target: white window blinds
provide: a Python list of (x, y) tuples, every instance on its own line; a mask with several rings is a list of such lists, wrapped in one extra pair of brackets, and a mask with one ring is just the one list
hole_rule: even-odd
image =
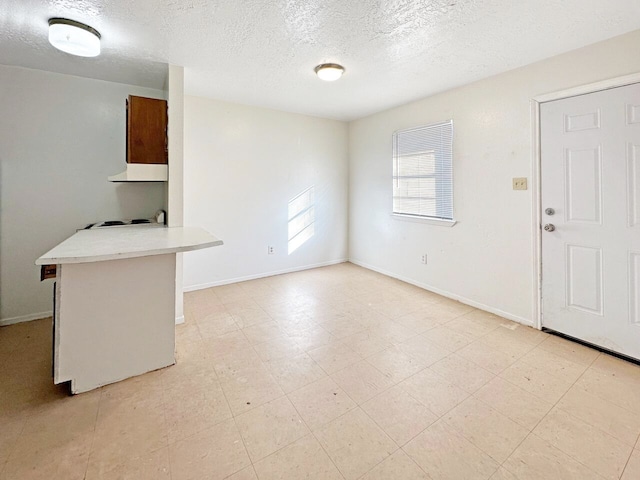
[(453, 121), (447, 122), (395, 132), (393, 136), (393, 213), (407, 215), (448, 220), (453, 220), (452, 146), (453, 134)]

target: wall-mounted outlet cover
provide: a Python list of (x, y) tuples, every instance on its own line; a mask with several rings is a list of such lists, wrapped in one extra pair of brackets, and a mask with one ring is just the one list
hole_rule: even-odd
[(268, 254), (271, 255), (275, 254), (275, 247), (271, 246), (268, 246)]
[(513, 185), (513, 190), (527, 190), (528, 186), (527, 185), (527, 178), (525, 177), (516, 177), (512, 179)]
[(423, 254), (421, 257), (421, 263), (426, 265), (427, 263), (427, 254)]

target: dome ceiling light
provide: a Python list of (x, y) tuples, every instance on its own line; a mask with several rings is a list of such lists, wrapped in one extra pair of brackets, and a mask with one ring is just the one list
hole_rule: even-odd
[(333, 63), (327, 63), (316, 66), (314, 70), (317, 75), (321, 80), (328, 81), (334, 81), (339, 79), (343, 74), (345, 70), (341, 65)]
[(84, 57), (94, 57), (99, 55), (101, 50), (100, 40), (101, 36), (99, 32), (93, 28), (77, 21), (61, 18), (51, 18), (49, 21), (49, 42), (56, 48), (64, 52), (74, 55)]

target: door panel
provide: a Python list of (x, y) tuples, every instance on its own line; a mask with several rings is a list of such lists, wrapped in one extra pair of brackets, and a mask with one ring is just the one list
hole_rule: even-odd
[[(640, 359), (640, 84), (618, 88), (541, 104), (541, 144), (542, 166), (541, 184), (543, 224), (554, 224), (555, 230), (542, 232), (542, 322), (543, 326), (632, 357)], [(548, 208), (555, 210), (551, 215), (544, 212)]]
[(594, 112), (565, 114), (565, 133), (593, 129), (600, 129), (600, 110), (596, 109)]
[(589, 149), (567, 149), (565, 157), (565, 177), (566, 181), (565, 190), (566, 198), (567, 222), (582, 222), (601, 223), (601, 213), (602, 209), (601, 198), (601, 158), (600, 147)]
[(627, 123), (630, 124), (636, 123), (640, 123), (640, 104), (628, 104), (626, 105), (627, 109)]
[(575, 245), (567, 245), (567, 302), (568, 306), (594, 314), (602, 316), (603, 312), (602, 292), (603, 288), (602, 267), (602, 249)]
[(629, 257), (630, 285), (629, 294), (630, 292), (630, 300), (631, 322), (640, 328), (640, 252), (631, 252)]
[(628, 170), (627, 174), (628, 184), (629, 225), (632, 227), (637, 226), (640, 222), (640, 145), (629, 143), (628, 148)]

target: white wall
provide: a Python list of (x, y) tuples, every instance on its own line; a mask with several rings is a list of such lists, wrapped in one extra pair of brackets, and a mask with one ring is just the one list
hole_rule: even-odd
[[(640, 71), (640, 30), (628, 34), (359, 120), (350, 123), (350, 217), (349, 240), (351, 260), (477, 305), (526, 323), (532, 321), (534, 288), (533, 267), (532, 191), (512, 191), (511, 177), (532, 177), (530, 99), (538, 95)], [(391, 217), (392, 134), (394, 130), (448, 120), (454, 120), (454, 188), (455, 218), (460, 223), (450, 228)], [(422, 265), (419, 258), (428, 253), (428, 265)]]
[(0, 324), (40, 317), (52, 311), (52, 281), (39, 282), (39, 268), (34, 265), (35, 259), (88, 223), (100, 220), (150, 216), (164, 204), (164, 184), (115, 184), (107, 181), (107, 176), (119, 173), (125, 169), (125, 98), (130, 94), (162, 98), (163, 91), (14, 67), (0, 66)]
[[(348, 198), (347, 123), (187, 96), (185, 102), (184, 225), (203, 227), (223, 240), (224, 246), (186, 253), (184, 259), (184, 283), (186, 290), (315, 265), (340, 261), (347, 258), (347, 212)], [(315, 189), (315, 235), (291, 255), (287, 253), (288, 229), (288, 201), (312, 185)], [(266, 255), (269, 244), (275, 247), (275, 255)]]

